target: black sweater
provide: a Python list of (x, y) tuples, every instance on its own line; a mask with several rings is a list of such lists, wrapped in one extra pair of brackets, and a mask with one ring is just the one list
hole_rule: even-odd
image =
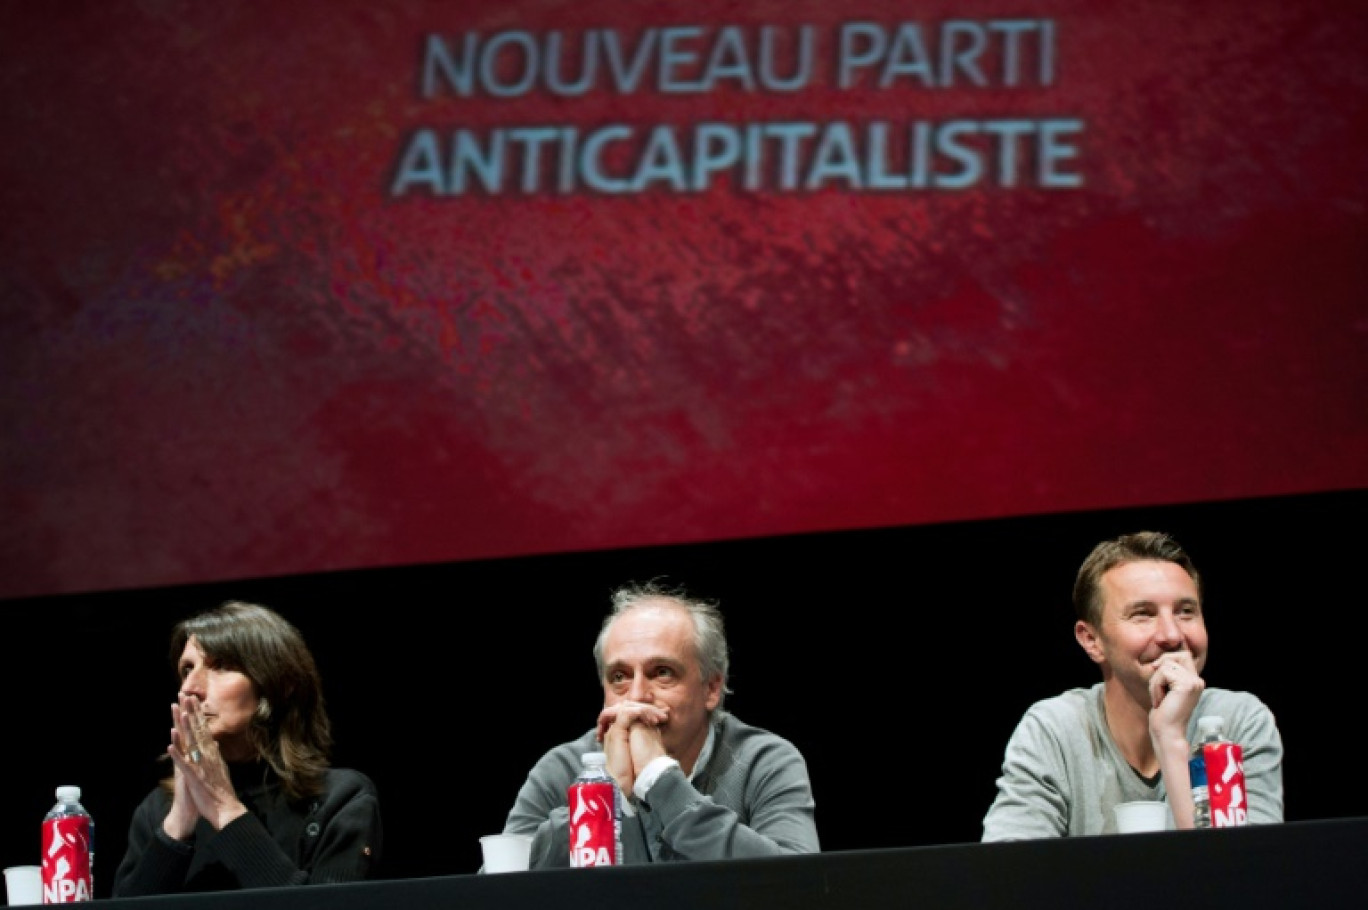
[(382, 845), (382, 829), (377, 794), (373, 783), (359, 771), (337, 768), (326, 771), (323, 795), (293, 804), (286, 800), (276, 777), (263, 764), (230, 767), (235, 792), (249, 811), (217, 832), (201, 818), (190, 841), (172, 840), (161, 828), (171, 806), (171, 796), (161, 787), (154, 788), (136, 809), (130, 825), (127, 851), (116, 872), (113, 888), (114, 897), (358, 881), (376, 877)]

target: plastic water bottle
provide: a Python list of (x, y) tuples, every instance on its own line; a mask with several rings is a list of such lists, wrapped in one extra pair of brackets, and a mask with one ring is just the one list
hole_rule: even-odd
[(41, 876), (44, 904), (93, 901), (94, 824), (92, 817), (80, 803), (81, 789), (76, 786), (65, 785), (55, 788), (57, 802), (44, 818), (42, 826), (42, 841)]
[(618, 865), (622, 863), (621, 832), (621, 794), (614, 780), (606, 769), (606, 755), (602, 751), (582, 754), (582, 768), (568, 789), (570, 840), (570, 865), (575, 868)]
[(1199, 721), (1199, 740), (1191, 746), (1189, 762), (1189, 770), (1194, 808), (1194, 827), (1199, 828), (1211, 828), (1209, 794), (1205, 758), (1202, 746), (1210, 734), (1210, 717), (1201, 717)]
[(1243, 772), (1242, 747), (1224, 736), (1224, 718), (1209, 714), (1198, 719), (1198, 743), (1193, 746), (1189, 764), (1190, 778), (1192, 779), (1196, 827), (1226, 827), (1241, 826), (1248, 823), (1247, 793)]

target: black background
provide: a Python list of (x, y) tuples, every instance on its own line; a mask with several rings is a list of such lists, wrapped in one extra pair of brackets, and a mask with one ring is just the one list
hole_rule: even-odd
[(527, 771), (545, 749), (585, 732), (601, 704), (590, 650), (611, 591), (620, 583), (660, 577), (721, 603), (733, 652), (729, 706), (740, 718), (791, 738), (809, 760), (823, 850), (837, 851), (977, 841), (1007, 739), (1030, 702), (1100, 678), (1073, 638), (1069, 596), (1076, 568), (1096, 541), (1141, 528), (1169, 531), (1188, 549), (1204, 577), (1211, 648), (1205, 676), (1210, 685), (1254, 691), (1275, 711), (1287, 750), (1284, 772), (1287, 821), (1368, 815), (1368, 792), (1354, 779), (1363, 692), (1363, 523), (1368, 490), (1303, 495), (421, 566), (4, 601), (7, 798), (0, 819), (0, 864), (38, 863), (40, 822), (59, 784), (78, 784), (97, 824), (96, 896), (106, 898), (124, 848), (130, 814), (159, 774), (176, 684), (167, 656), (169, 629), (179, 618), (232, 597), (265, 603), (299, 626), (319, 662), (337, 740), (335, 763), (368, 772), (379, 788), (385, 827), (383, 878), (469, 874), (479, 867), (478, 835), (499, 830)]

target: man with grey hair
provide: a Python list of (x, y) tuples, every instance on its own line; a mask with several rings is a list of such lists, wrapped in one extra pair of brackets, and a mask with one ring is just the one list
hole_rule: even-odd
[(715, 604), (689, 597), (685, 592), (651, 583), (618, 589), (593, 650), (605, 698), (595, 726), (578, 739), (551, 749), (534, 765), (509, 814), (504, 832), (533, 834), (532, 867), (568, 866), (570, 854), (567, 793), (586, 752), (603, 751), (624, 798), (622, 841), (625, 864), (754, 857), (819, 852), (813, 798), (805, 761), (793, 744), (770, 732), (744, 724), (723, 709), (729, 662), (722, 617)]

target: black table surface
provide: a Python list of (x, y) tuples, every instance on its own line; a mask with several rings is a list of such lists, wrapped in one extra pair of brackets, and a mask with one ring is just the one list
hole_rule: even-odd
[(955, 844), (730, 861), (714, 861), (587, 870), (564, 869), (493, 875), (474, 874), (223, 893), (100, 900), (102, 907), (147, 910), (176, 906), (199, 910), (334, 908), (341, 910), (460, 908), (467, 910), (557, 910), (639, 907), (651, 910), (780, 907), (813, 910), (900, 908), (1155, 908), (1368, 907), (1368, 817), (1201, 831), (1116, 835), (995, 844)]

